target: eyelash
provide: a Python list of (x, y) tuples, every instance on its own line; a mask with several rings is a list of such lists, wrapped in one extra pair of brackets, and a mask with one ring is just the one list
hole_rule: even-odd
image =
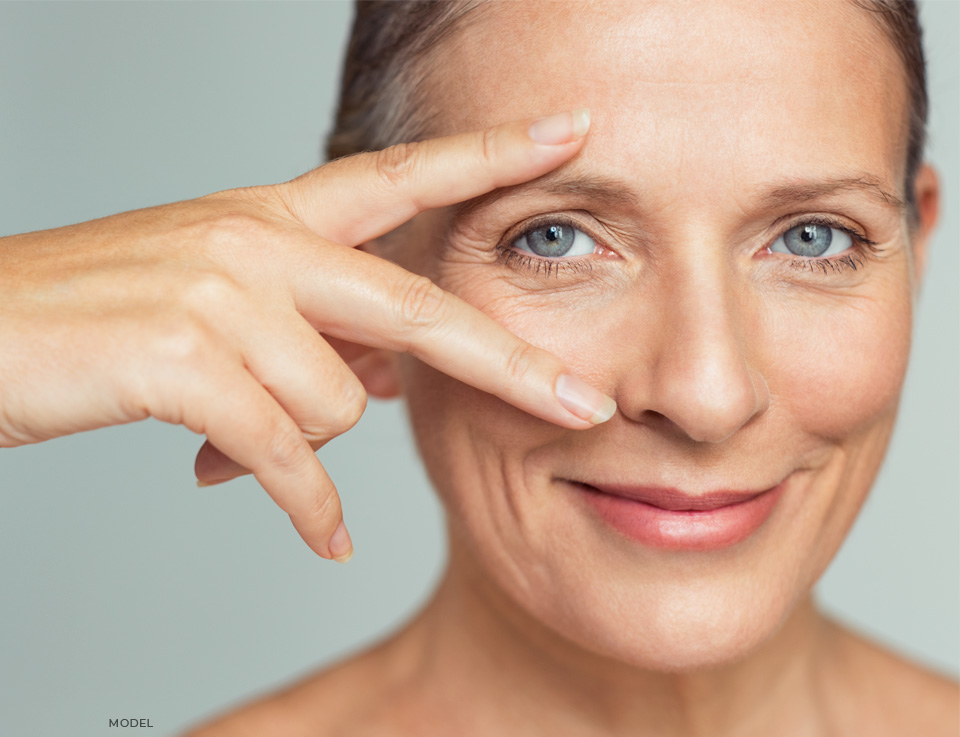
[[(583, 273), (593, 270), (593, 259), (583, 258), (562, 258), (550, 259), (514, 250), (512, 244), (520, 237), (546, 224), (559, 224), (587, 232), (582, 224), (561, 215), (552, 215), (547, 217), (537, 218), (520, 231), (514, 231), (495, 248), (499, 251), (498, 262), (510, 267), (533, 272), (538, 276), (543, 270), (546, 276), (557, 275), (561, 272)], [(593, 235), (587, 233), (592, 238), (596, 240)]]
[(797, 257), (790, 261), (789, 265), (795, 269), (814, 271), (818, 271), (825, 276), (829, 271), (837, 273), (846, 269), (852, 269), (856, 271), (858, 267), (863, 267), (868, 257), (877, 256), (883, 249), (878, 243), (869, 239), (834, 219), (823, 216), (815, 215), (796, 220), (785, 228), (778, 234), (778, 238), (792, 228), (802, 224), (815, 224), (834, 228), (847, 234), (851, 239), (853, 246), (850, 250), (854, 253), (844, 253), (830, 258), (807, 258)]
[[(498, 262), (512, 268), (529, 270), (538, 275), (543, 271), (546, 277), (564, 272), (582, 273), (593, 269), (595, 259), (579, 258), (561, 258), (549, 259), (515, 250), (512, 245), (518, 238), (546, 224), (560, 224), (587, 232), (581, 224), (561, 215), (554, 215), (535, 220), (521, 231), (515, 232), (497, 246)], [(833, 228), (843, 232), (851, 238), (854, 253), (844, 253), (829, 258), (809, 257), (796, 257), (788, 263), (790, 267), (800, 270), (818, 271), (823, 275), (863, 267), (868, 257), (878, 255), (883, 249), (878, 244), (832, 218), (820, 215), (811, 215), (794, 221), (777, 233), (777, 239), (791, 229), (802, 224), (815, 224)], [(588, 232), (591, 238), (598, 240)]]

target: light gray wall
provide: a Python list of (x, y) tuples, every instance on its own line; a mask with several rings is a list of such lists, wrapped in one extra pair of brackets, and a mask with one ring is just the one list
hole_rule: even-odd
[[(150, 717), (156, 734), (172, 734), (201, 717), (293, 678), (392, 629), (425, 599), (442, 566), (441, 516), (408, 438), (399, 406), (374, 402), (355, 430), (327, 446), (320, 455), (341, 490), (357, 553), (346, 567), (316, 558), (299, 539), (286, 517), (250, 479), (202, 490), (194, 486), (191, 461), (201, 441), (186, 430), (151, 422), (79, 435), (0, 453), (0, 734), (20, 736), (105, 735), (109, 717)], [(345, 4), (28, 3), (0, 3), (0, 235), (46, 228), (242, 185), (285, 180), (318, 163), (320, 136), (328, 129), (350, 8)], [(823, 605), (869, 634), (946, 672), (958, 673), (960, 603), (958, 426), (960, 167), (957, 138), (960, 4), (938, 0), (923, 5), (929, 43), (933, 108), (930, 155), (944, 175), (944, 217), (933, 251), (899, 428), (881, 478), (851, 536), (819, 587)]]

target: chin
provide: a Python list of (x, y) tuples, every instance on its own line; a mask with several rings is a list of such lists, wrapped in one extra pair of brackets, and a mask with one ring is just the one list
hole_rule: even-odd
[(634, 617), (624, 620), (618, 610), (608, 611), (608, 616), (603, 617), (601, 612), (589, 612), (583, 621), (557, 623), (566, 630), (565, 635), (581, 646), (598, 654), (632, 666), (659, 672), (688, 673), (734, 664), (750, 655), (778, 631), (789, 612), (770, 601), (759, 609), (754, 602), (737, 598), (735, 594), (729, 601), (711, 606), (694, 597), (648, 602)]
[[(656, 672), (689, 673), (735, 664), (759, 649), (781, 630), (809, 589), (801, 582), (784, 577), (775, 582), (762, 581), (745, 571), (733, 581), (706, 576), (701, 580), (666, 580), (657, 576), (631, 577), (611, 568), (603, 578), (594, 570), (570, 570), (562, 573), (554, 566), (548, 580), (535, 581), (523, 574), (524, 588), (512, 586), (510, 581), (499, 582), (515, 605), (548, 631), (546, 646), (572, 647), (624, 664)], [(550, 644), (551, 635), (560, 639)]]

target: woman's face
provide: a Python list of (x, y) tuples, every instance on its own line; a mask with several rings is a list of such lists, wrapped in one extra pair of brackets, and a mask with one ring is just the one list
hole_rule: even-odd
[[(427, 213), (396, 234), (404, 243), (390, 256), (476, 306), (526, 340), (556, 353), (577, 374), (615, 399), (620, 410), (609, 422), (583, 432), (548, 424), (403, 355), (396, 362), (422, 456), (447, 510), (455, 556), (462, 554), (519, 608), (581, 646), (644, 667), (680, 671), (739, 658), (774, 632), (811, 588), (840, 545), (875, 477), (894, 423), (910, 342), (914, 269), (902, 199), (907, 97), (898, 55), (866, 12), (847, 2), (625, 2), (596, 3), (494, 3), (485, 7), (436, 55), (443, 61), (430, 78), (429, 97), (440, 113), (431, 134), (446, 134), (583, 106), (591, 108), (592, 127), (582, 152), (559, 170), (532, 183), (503, 190), (465, 207)], [(669, 529), (657, 541), (626, 533), (598, 511), (597, 495), (569, 482), (671, 488), (695, 497), (719, 490), (760, 491), (784, 484), (767, 519), (744, 539), (671, 542)], [(862, 246), (854, 232), (876, 243)]]

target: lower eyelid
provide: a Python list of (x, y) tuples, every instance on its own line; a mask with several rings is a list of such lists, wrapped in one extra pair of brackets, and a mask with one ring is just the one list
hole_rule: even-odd
[(595, 259), (591, 259), (583, 257), (563, 258), (543, 258), (527, 252), (520, 251), (509, 246), (505, 248), (498, 248), (497, 262), (514, 269), (532, 272), (536, 275), (543, 273), (548, 277), (552, 274), (557, 275), (561, 272), (567, 272), (582, 273), (593, 269)]
[[(821, 273), (825, 275), (850, 269), (857, 271), (865, 267), (866, 263), (861, 253), (850, 253), (846, 251), (831, 258), (809, 258), (795, 257), (790, 261), (789, 266), (794, 269)], [(854, 251), (851, 247), (848, 251)]]

